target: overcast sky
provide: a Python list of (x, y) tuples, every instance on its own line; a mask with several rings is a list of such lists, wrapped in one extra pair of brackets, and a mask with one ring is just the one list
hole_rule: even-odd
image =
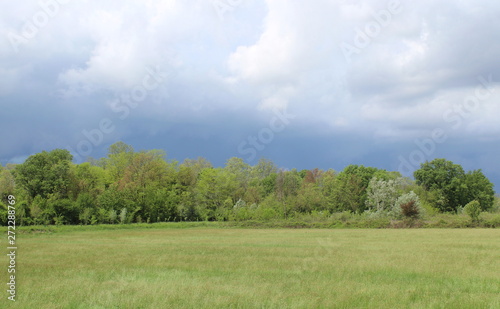
[(235, 155), (254, 165), (260, 157), (269, 158), (282, 167), (303, 169), (318, 168), (340, 170), (349, 164), (360, 164), (399, 171), (409, 176), (423, 161), (443, 157), (461, 165), (467, 170), (480, 169), (500, 187), (500, 123), (498, 119), (500, 108), (500, 2), (491, 0), (437, 1), (426, 0), (415, 2), (336, 0), (297, 1), (293, 0), (180, 0), (112, 1), (43, 0), (39, 1), (8, 1), (2, 4), (0, 15), (0, 164), (20, 163), (28, 156), (43, 150), (67, 148), (79, 163), (89, 156), (101, 158), (112, 143), (122, 140), (137, 149), (164, 149), (170, 159), (205, 157), (218, 166)]

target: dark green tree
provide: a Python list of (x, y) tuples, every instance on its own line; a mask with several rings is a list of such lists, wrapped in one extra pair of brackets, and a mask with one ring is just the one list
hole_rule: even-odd
[(434, 206), (443, 212), (454, 212), (461, 207), (474, 200), (480, 201), (482, 209), (486, 210), (493, 206), (494, 196), (493, 186), (480, 170), (470, 172), (466, 174), (461, 166), (445, 159), (435, 159), (435, 160), (421, 164), (421, 168), (413, 173), (417, 184), (421, 185), (425, 190), (430, 191), (435, 198), (433, 202)]
[(67, 198), (71, 182), (70, 171), (70, 165), (73, 158), (69, 151), (61, 149), (57, 149), (49, 152), (44, 151), (40, 153), (31, 156), (22, 164), (17, 165), (14, 171), (17, 184), (26, 191), (31, 199), (35, 198), (38, 195), (45, 199), (53, 194), (57, 194), (61, 198)]
[(483, 174), (481, 170), (469, 171), (465, 176), (465, 184), (466, 190), (465, 197), (463, 201), (464, 203), (468, 203), (475, 200), (479, 202), (481, 210), (485, 211), (489, 210), (493, 207), (495, 200), (495, 193), (493, 189), (493, 185), (487, 177)]
[(367, 189), (371, 179), (376, 175), (385, 173), (373, 167), (366, 167), (362, 165), (348, 165), (343, 171), (339, 173), (335, 179), (335, 183), (333, 191), (330, 197), (330, 203), (335, 210), (358, 212), (358, 213), (362, 212), (366, 209)]

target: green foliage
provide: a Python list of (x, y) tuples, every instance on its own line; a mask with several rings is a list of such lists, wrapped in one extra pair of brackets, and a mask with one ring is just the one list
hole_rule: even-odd
[(73, 184), (72, 186), (73, 196), (78, 196), (81, 194), (89, 194), (95, 198), (99, 195), (103, 193), (106, 188), (112, 183), (111, 177), (108, 171), (98, 166), (94, 166), (87, 162), (81, 164), (72, 166), (72, 180)]
[(182, 192), (179, 197), (178, 212), (180, 220), (187, 221), (198, 221), (202, 218), (201, 217), (199, 213), (195, 204), (195, 200), (194, 196), (195, 195), (190, 192), (186, 191), (188, 192)]
[(211, 221), (216, 219), (216, 213), (221, 211), (217, 210), (224, 207), (224, 202), (229, 198), (233, 198), (237, 188), (236, 176), (228, 172), (227, 170), (218, 168), (211, 168), (209, 169), (204, 169), (201, 173), (195, 189), (197, 199), (199, 202), (199, 206), (202, 206), (202, 211), (200, 213), (203, 219)]
[(261, 185), (263, 189), (265, 195), (267, 196), (272, 193), (275, 192), (276, 188), (276, 182), (278, 175), (277, 173), (273, 173), (268, 175), (261, 180)]
[(175, 190), (161, 189), (147, 190), (143, 204), (140, 213), (149, 222), (155, 222), (176, 221), (181, 219), (178, 213), (177, 206), (180, 202), (180, 198)]
[(335, 179), (335, 184), (330, 199), (330, 210), (335, 212), (340, 211), (348, 211), (360, 213), (364, 210), (365, 190), (363, 186), (363, 180), (359, 176), (352, 174), (340, 174)]
[(15, 171), (16, 183), (26, 190), (30, 198), (34, 198), (38, 195), (43, 198), (47, 198), (52, 194), (58, 194), (64, 198), (68, 196), (68, 190), (70, 186), (70, 164), (72, 160), (72, 156), (67, 150), (57, 149), (50, 152), (44, 152), (30, 156), (24, 163), (16, 166)]
[(500, 198), (497, 196), (495, 196), (495, 199), (493, 207), (490, 210), (490, 212), (495, 213), (500, 213)]
[(341, 172), (340, 172), (336, 178), (336, 184), (332, 193), (331, 198), (332, 210), (339, 211), (349, 210), (350, 211), (360, 213), (366, 209), (367, 189), (371, 180), (377, 172), (381, 173), (378, 169), (371, 167), (365, 167), (362, 165), (349, 165)]
[(52, 218), (55, 224), (79, 224), (79, 213), (77, 208), (72, 200), (65, 198), (61, 198), (58, 196), (51, 196), (47, 201), (46, 207), (47, 207), (45, 211), (49, 218)]
[(435, 159), (434, 161), (428, 162), (422, 164), (420, 169), (414, 172), (414, 176), (418, 185), (422, 185), (426, 190), (435, 192), (435, 200), (434, 202), (437, 208), (444, 212), (449, 211), (455, 211), (462, 203), (462, 198), (463, 194), (461, 188), (461, 182), (465, 175), (463, 168), (459, 165), (453, 163), (444, 159)]
[(469, 172), (466, 174), (461, 166), (453, 163), (444, 159), (436, 159), (430, 162), (423, 163), (420, 169), (414, 172), (414, 176), (417, 184), (422, 186), (428, 191), (432, 192), (432, 204), (442, 212), (456, 212), (458, 208), (473, 200), (481, 201), (483, 210), (489, 209), (493, 206), (494, 196), (493, 185), (484, 175), (480, 170)]
[(475, 200), (470, 202), (464, 207), (464, 212), (468, 215), (469, 215), (472, 220), (472, 221), (477, 222), (481, 213), (481, 207), (479, 202)]
[(367, 208), (373, 211), (380, 212), (386, 212), (391, 210), (395, 204), (398, 198), (399, 194), (398, 190), (399, 182), (396, 180), (385, 180), (374, 177), (370, 181), (367, 192), (368, 191), (366, 203)]
[(392, 216), (399, 219), (404, 218), (410, 218), (414, 219), (418, 218), (423, 211), (420, 204), (420, 200), (418, 196), (415, 192), (411, 191), (411, 192), (401, 195), (397, 200), (392, 211)]
[(7, 204), (6, 204), (1, 201), (0, 202), (0, 223), (2, 226), (6, 226), (7, 225), (8, 217), (8, 209)]
[(126, 168), (130, 165), (134, 155), (134, 151), (133, 147), (122, 142), (118, 142), (108, 147), (108, 155), (106, 159), (104, 159), (104, 166), (109, 172), (111, 176), (114, 181), (118, 181), (124, 176)]
[(116, 222), (118, 215), (116, 211), (117, 210), (112, 209), (110, 211), (109, 209), (109, 213), (108, 215), (109, 219), (109, 223), (112, 224), (116, 223)]
[(123, 224), (128, 222), (127, 217), (128, 219), (127, 214), (127, 208), (123, 207), (125, 208), (122, 208), (119, 215), (120, 223)]
[[(150, 223), (180, 221), (229, 221), (244, 222), (254, 220), (283, 220), (297, 226), (304, 226), (304, 221), (324, 221), (320, 224), (350, 227), (389, 227), (395, 219), (416, 218), (426, 209), (425, 215), (434, 214), (436, 210), (455, 210), (472, 200), (478, 200), (482, 210), (495, 211), (493, 186), (480, 170), (466, 173), (458, 166), (444, 160), (437, 160), (423, 165), (421, 170), (416, 172), (417, 183), (401, 178), (401, 174), (359, 165), (349, 165), (340, 173), (330, 170), (279, 170), (270, 160), (262, 159), (254, 166), (249, 165), (239, 158), (230, 158), (223, 168), (214, 168), (205, 158), (187, 159), (180, 163), (166, 159), (166, 152), (160, 150), (136, 151), (129, 145), (120, 142), (110, 146), (107, 158), (72, 165), (70, 152), (58, 149), (33, 155), (20, 165), (0, 168), (0, 203), (10, 194), (15, 194), (18, 201), (17, 215), (20, 224), (77, 224), (86, 225), (128, 223)], [(323, 223), (326, 219), (336, 223)], [(487, 222), (495, 224), (494, 219)]]
[[(112, 185), (100, 195), (98, 196), (97, 200), (98, 208), (107, 210), (114, 209), (120, 209), (124, 206), (130, 208), (132, 207), (133, 201), (131, 200), (127, 190), (119, 190), (117, 185)], [(92, 207), (93, 202), (84, 197), (87, 201), (86, 207)]]
[(15, 190), (15, 180), (13, 174), (12, 176), (12, 171), (5, 168), (0, 169), (0, 201), (7, 202), (8, 200), (8, 196), (14, 194)]
[(278, 168), (277, 167), (272, 161), (262, 158), (261, 158), (255, 166), (251, 167), (251, 172), (252, 178), (254, 178), (258, 180), (262, 180), (274, 174), (274, 175), (278, 172)]
[(292, 209), (297, 212), (304, 213), (310, 213), (314, 210), (324, 210), (326, 207), (326, 201), (325, 197), (321, 193), (320, 188), (314, 184), (310, 183), (305, 183), (299, 190), (296, 197), (293, 201)]
[(482, 172), (481, 170), (477, 170), (469, 172), (465, 175), (464, 184), (465, 191), (464, 196), (464, 201), (470, 201), (475, 200), (479, 202), (482, 211), (486, 211), (491, 209), (494, 205), (495, 199), (495, 193), (493, 189), (493, 184), (489, 180)]

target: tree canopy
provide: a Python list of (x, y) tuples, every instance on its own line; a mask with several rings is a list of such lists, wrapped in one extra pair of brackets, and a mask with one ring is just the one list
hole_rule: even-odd
[(341, 171), (313, 169), (300, 171), (279, 169), (272, 161), (263, 158), (253, 167), (237, 157), (228, 159), (224, 167), (214, 167), (206, 158), (186, 159), (181, 163), (167, 158), (167, 154), (160, 150), (137, 151), (127, 144), (120, 142), (110, 146), (106, 157), (79, 164), (72, 163), (72, 155), (66, 150), (59, 149), (43, 152), (30, 156), (24, 163), (13, 166), (9, 165), (0, 169), (0, 197), (5, 205), (8, 195), (17, 194), (20, 209), (18, 213), (23, 224), (83, 224), (174, 221), (187, 220), (232, 220), (289, 218), (299, 214), (344, 212), (361, 213), (366, 212), (397, 217), (405, 214), (417, 216), (421, 202), (444, 212), (456, 210), (472, 201), (477, 201), (482, 210), (490, 209), (494, 202), (493, 185), (480, 170), (465, 172), (461, 166), (444, 159), (438, 159), (423, 164), (415, 173), (415, 182), (404, 178), (398, 173), (361, 165), (349, 165)]
[(416, 184), (424, 187), (424, 189), (433, 193), (435, 207), (444, 212), (455, 211), (459, 208), (474, 200), (479, 201), (482, 209), (485, 210), (492, 208), (494, 201), (494, 196), (493, 185), (480, 170), (471, 171), (466, 174), (461, 166), (445, 159), (435, 159), (434, 161), (422, 163), (420, 169), (414, 172)]

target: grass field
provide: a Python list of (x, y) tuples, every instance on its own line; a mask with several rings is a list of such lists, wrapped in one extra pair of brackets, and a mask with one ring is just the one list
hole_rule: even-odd
[[(198, 227), (194, 228), (146, 228), (106, 230), (78, 229), (49, 234), (23, 234), (18, 236), (17, 269), (17, 302), (9, 302), (5, 290), (0, 301), (1, 308), (346, 308), (500, 308), (500, 229), (339, 229), (335, 230), (315, 229), (255, 229)], [(3, 270), (2, 279), (7, 282), (7, 272)]]

